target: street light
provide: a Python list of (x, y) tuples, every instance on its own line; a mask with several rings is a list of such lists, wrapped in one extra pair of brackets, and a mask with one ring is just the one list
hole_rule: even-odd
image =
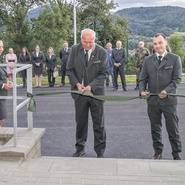
[(74, 8), (73, 10), (74, 24), (74, 44), (76, 44), (76, 0), (73, 0), (73, 4)]

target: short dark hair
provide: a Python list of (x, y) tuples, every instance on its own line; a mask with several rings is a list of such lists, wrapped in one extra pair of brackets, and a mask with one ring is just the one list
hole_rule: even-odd
[(154, 39), (155, 38), (159, 36), (162, 36), (166, 41), (166, 36), (162, 33), (158, 33), (154, 35)]

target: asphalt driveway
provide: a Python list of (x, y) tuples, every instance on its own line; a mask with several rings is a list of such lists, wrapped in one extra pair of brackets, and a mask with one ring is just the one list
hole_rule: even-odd
[[(105, 102), (105, 123), (107, 134), (107, 147), (105, 157), (110, 158), (130, 158), (151, 159), (153, 155), (153, 151), (150, 130), (150, 125), (146, 110), (146, 101), (141, 99), (132, 100), (123, 102)], [(37, 108), (37, 112), (33, 114), (34, 127), (42, 128), (46, 128), (46, 132), (42, 139), (42, 156), (60, 156), (71, 157), (75, 149), (75, 120), (74, 103), (70, 94), (61, 94), (63, 95), (41, 96), (35, 97)], [(182, 141), (183, 151), (181, 155), (182, 159), (185, 159), (185, 98), (179, 98), (179, 105), (178, 107), (180, 132)], [(96, 157), (93, 147), (93, 140), (92, 121), (90, 116), (89, 121), (89, 128), (88, 139), (86, 147), (86, 153), (85, 157)], [(138, 96), (138, 91), (134, 90), (135, 84), (128, 84), (128, 91), (126, 92), (119, 89), (116, 92), (112, 91), (113, 87), (108, 87), (106, 90), (107, 95), (117, 95)], [(164, 146), (163, 159), (172, 159), (171, 153), (171, 149), (166, 131), (164, 120), (163, 121), (163, 138)], [(65, 90), (70, 90), (70, 86), (61, 87), (57, 86), (52, 88), (47, 87), (33, 88), (33, 93), (54, 92)], [(26, 107), (25, 107), (18, 111), (18, 127), (27, 127), (26, 116)], [(4, 126), (12, 127), (12, 100), (7, 100), (7, 107), (9, 111), (8, 117), (5, 121)], [(185, 85), (183, 82), (179, 87), (179, 94), (185, 94)], [(18, 95), (26, 95), (26, 89), (24, 88), (18, 87)], [(11, 96), (12, 92), (9, 93)]]

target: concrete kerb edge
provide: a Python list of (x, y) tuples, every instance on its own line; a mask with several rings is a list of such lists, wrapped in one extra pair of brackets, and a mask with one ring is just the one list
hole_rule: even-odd
[[(34, 158), (37, 152), (41, 150), (40, 144), (40, 140), (43, 135), (45, 132), (45, 128), (34, 128), (33, 130), (29, 130), (26, 128), (18, 128), (18, 136), (17, 140), (18, 142), (18, 146), (16, 147), (14, 147), (14, 140), (13, 133), (13, 129), (8, 127), (2, 127), (0, 130), (0, 139), (5, 139), (3, 140), (8, 141), (2, 145), (0, 145), (0, 158), (16, 158), (20, 159), (20, 158), (24, 159), (29, 158)], [(38, 151), (30, 153), (33, 149)]]

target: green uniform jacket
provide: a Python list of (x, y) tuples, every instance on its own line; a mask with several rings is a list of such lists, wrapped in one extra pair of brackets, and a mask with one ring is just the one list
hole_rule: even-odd
[[(106, 50), (97, 44), (95, 44), (94, 52), (93, 50), (89, 59), (87, 73), (88, 73), (89, 85), (90, 85), (92, 89), (92, 93), (95, 95), (104, 95), (105, 87), (104, 83), (106, 78), (108, 75), (108, 69), (109, 67), (108, 62), (108, 58)], [(67, 64), (67, 74), (69, 78), (71, 86), (71, 90), (77, 90), (76, 84), (78, 83), (82, 84), (83, 78), (84, 78), (85, 64), (85, 60), (84, 47), (83, 49), (81, 42), (80, 44), (74, 45), (71, 49)], [(73, 99), (77, 99), (79, 95), (75, 94), (72, 94)]]
[[(163, 90), (164, 90), (168, 93), (176, 93), (177, 91), (177, 86), (180, 82), (182, 77), (182, 69), (181, 60), (179, 56), (171, 53), (167, 53), (167, 54), (163, 59), (159, 66), (159, 64), (158, 59), (156, 54), (153, 54), (145, 58), (143, 65), (142, 71), (141, 71), (139, 88), (140, 92), (146, 91), (147, 88), (150, 93), (159, 93)], [(152, 104), (155, 105), (159, 102), (162, 105), (173, 105), (177, 104), (177, 97), (173, 96), (167, 96), (166, 98), (162, 99), (161, 99), (157, 96), (150, 96), (150, 98), (148, 98), (148, 104)]]

